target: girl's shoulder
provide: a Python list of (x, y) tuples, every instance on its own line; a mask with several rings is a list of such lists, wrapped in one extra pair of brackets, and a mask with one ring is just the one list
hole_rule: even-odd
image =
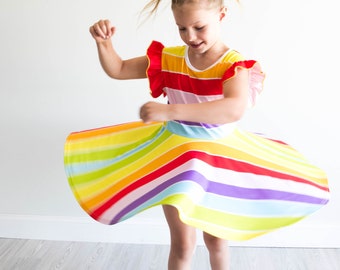
[(171, 55), (179, 57), (184, 57), (186, 53), (186, 46), (184, 45), (180, 46), (166, 47), (163, 50), (163, 54)]
[(157, 41), (152, 41), (152, 42), (148, 48), (147, 53), (149, 55), (159, 55), (159, 56), (163, 54), (173, 56), (184, 57), (186, 52), (186, 46), (184, 45), (179, 46), (165, 47), (161, 42)]
[(236, 62), (245, 60), (245, 59), (242, 54), (241, 55), (238, 51), (231, 49), (229, 49), (224, 55), (221, 59), (220, 63), (234, 63)]

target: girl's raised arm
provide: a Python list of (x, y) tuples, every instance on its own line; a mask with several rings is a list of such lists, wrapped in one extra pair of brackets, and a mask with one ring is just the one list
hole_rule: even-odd
[(115, 50), (112, 44), (111, 38), (115, 31), (115, 27), (112, 26), (110, 20), (101, 20), (96, 23), (89, 28), (90, 32), (92, 36), (95, 40), (97, 45), (98, 53), (100, 62), (103, 68), (107, 75), (113, 78), (118, 79), (133, 79), (146, 78), (146, 70), (148, 66), (148, 61), (147, 56), (143, 56), (130, 59), (126, 60), (122, 60)]

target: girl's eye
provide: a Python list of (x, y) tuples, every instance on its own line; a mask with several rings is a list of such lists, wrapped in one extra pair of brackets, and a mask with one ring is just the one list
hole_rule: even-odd
[(198, 31), (200, 31), (204, 29), (204, 26), (200, 27), (196, 27), (195, 29)]
[[(195, 27), (194, 29), (197, 31), (201, 31), (206, 27), (203, 26), (201, 27)], [(180, 27), (179, 30), (180, 31), (182, 32), (186, 31), (186, 28), (184, 28)]]

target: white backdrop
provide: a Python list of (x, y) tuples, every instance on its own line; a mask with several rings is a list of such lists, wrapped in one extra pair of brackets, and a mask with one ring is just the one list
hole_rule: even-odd
[[(167, 229), (160, 208), (152, 209), (122, 224), (112, 227), (101, 225), (89, 219), (78, 206), (69, 189), (63, 168), (63, 145), (66, 137), (70, 132), (137, 120), (139, 106), (150, 99), (147, 81), (116, 81), (109, 78), (102, 71), (98, 61), (95, 44), (88, 31), (90, 25), (101, 18), (109, 18), (117, 27), (117, 33), (113, 40), (123, 59), (143, 54), (152, 39), (160, 40), (167, 46), (181, 44), (168, 3), (163, 3), (156, 17), (141, 24), (139, 13), (146, 2), (129, 0), (72, 1), (60, 0), (1, 0), (0, 5), (0, 174), (0, 237), (15, 237), (68, 240), (163, 243), (168, 243)], [(247, 114), (241, 124), (244, 129), (270, 134), (289, 142), (327, 172), (332, 193), (332, 201), (319, 212), (297, 224), (252, 241), (233, 244), (238, 245), (295, 246), (340, 246), (340, 171), (339, 90), (338, 77), (340, 58), (339, 52), (340, 44), (336, 36), (339, 23), (335, 0), (316, 1), (312, 0), (292, 1), (242, 0), (240, 6), (229, 0), (229, 13), (223, 25), (225, 42), (246, 56), (259, 60), (267, 75), (264, 91), (256, 107)]]

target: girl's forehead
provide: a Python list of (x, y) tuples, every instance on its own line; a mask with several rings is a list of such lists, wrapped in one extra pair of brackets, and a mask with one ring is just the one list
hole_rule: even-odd
[(175, 20), (177, 25), (185, 26), (194, 25), (198, 23), (206, 23), (214, 18), (215, 18), (217, 13), (212, 9), (208, 9), (203, 7), (194, 7), (187, 5), (189, 6), (182, 6), (175, 8), (173, 8), (173, 12)]
[(222, 6), (224, 1), (222, 0), (172, 0), (172, 6), (180, 6), (185, 4), (200, 5), (204, 5), (205, 7), (209, 7)]
[(181, 14), (187, 16), (190, 12), (190, 14), (195, 13), (203, 13), (207, 15), (209, 13), (216, 13), (217, 10), (220, 10), (215, 6), (213, 7), (210, 5), (208, 0), (202, 0), (200, 1), (198, 0), (194, 2), (190, 1), (192, 2), (187, 1), (187, 2), (181, 5), (173, 5), (172, 8), (173, 12), (178, 14), (179, 15)]
[[(194, 10), (204, 10), (208, 12), (213, 11), (219, 10), (221, 7), (220, 5), (216, 5), (216, 2), (220, 2), (219, 1), (199, 0), (181, 0), (182, 4), (172, 4), (172, 7), (173, 11), (180, 11), (184, 13), (190, 12)], [(215, 2), (215, 4), (212, 3)], [(179, 0), (174, 0), (177, 1)]]

